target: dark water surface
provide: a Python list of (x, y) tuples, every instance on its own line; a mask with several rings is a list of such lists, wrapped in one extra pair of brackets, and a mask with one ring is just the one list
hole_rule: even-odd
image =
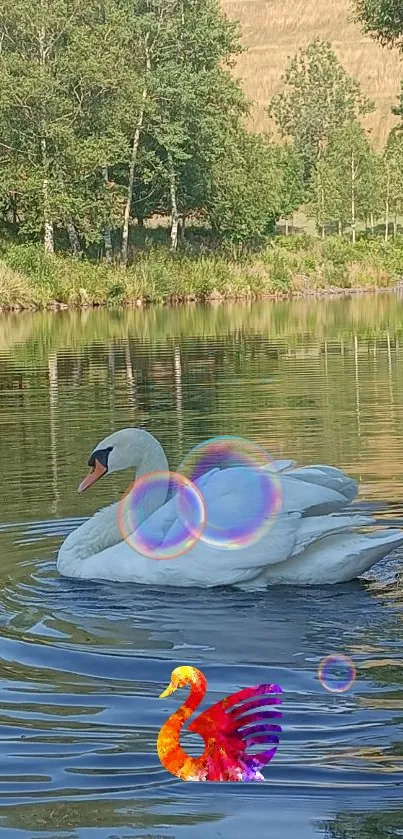
[[(319, 589), (281, 588), (253, 595), (229, 590), (151, 590), (138, 586), (70, 581), (59, 577), (55, 568), (56, 550), (71, 528), (124, 490), (130, 476), (109, 477), (84, 496), (74, 494), (93, 445), (114, 429), (129, 425), (144, 426), (162, 441), (173, 469), (189, 448), (205, 438), (224, 433), (248, 436), (277, 456), (338, 465), (362, 481), (360, 505), (384, 521), (403, 525), (403, 299), (391, 294), (351, 299), (167, 310), (2, 315), (0, 320), (1, 476), (0, 581), (0, 828), (4, 837), (56, 837), (228, 839), (256, 836), (278, 839), (387, 839), (403, 835), (403, 552), (397, 552), (356, 583)], [(155, 747), (158, 729), (182, 699), (182, 693), (163, 701), (156, 698), (169, 681), (172, 668), (189, 662), (206, 672), (210, 703), (244, 686), (269, 681), (284, 687), (283, 736), (276, 756), (265, 770), (266, 783), (260, 785), (181, 783), (160, 766)], [(350, 654), (357, 668), (357, 680), (346, 694), (330, 694), (317, 681), (319, 659), (334, 650)]]

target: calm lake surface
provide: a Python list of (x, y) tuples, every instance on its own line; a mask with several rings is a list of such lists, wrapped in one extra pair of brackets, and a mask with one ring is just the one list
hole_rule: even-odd
[[(359, 506), (386, 522), (403, 526), (403, 298), (391, 293), (350, 299), (148, 310), (23, 313), (0, 317), (1, 478), (0, 549), (0, 827), (5, 837), (62, 837), (204, 839), (259, 836), (272, 839), (387, 839), (403, 836), (403, 551), (393, 554), (358, 582), (320, 589), (278, 588), (252, 595), (231, 590), (151, 590), (139, 586), (71, 581), (57, 576), (56, 551), (66, 534), (97, 508), (120, 496), (131, 476), (110, 476), (82, 497), (75, 494), (94, 444), (113, 430), (130, 425), (145, 427), (163, 443), (172, 469), (195, 443), (224, 432), (254, 439), (277, 457), (338, 465), (362, 481)], [(177, 780), (162, 768), (154, 748), (159, 727), (182, 699), (182, 693), (163, 701), (158, 699), (175, 666), (188, 663), (201, 667), (207, 677), (210, 703), (244, 686), (271, 681), (283, 686), (283, 734), (276, 757), (265, 770), (265, 784), (191, 784)], [(358, 677), (348, 693), (326, 692), (316, 677), (319, 659), (335, 650), (349, 654), (355, 662)]]

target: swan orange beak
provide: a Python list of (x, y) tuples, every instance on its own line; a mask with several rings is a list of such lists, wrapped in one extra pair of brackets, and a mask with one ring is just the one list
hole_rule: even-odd
[(174, 692), (176, 688), (170, 683), (166, 689), (159, 695), (159, 698), (164, 698), (168, 696)]
[(80, 493), (87, 489), (101, 478), (108, 470), (95, 458), (95, 464), (91, 471), (82, 481), (77, 488), (77, 492)]

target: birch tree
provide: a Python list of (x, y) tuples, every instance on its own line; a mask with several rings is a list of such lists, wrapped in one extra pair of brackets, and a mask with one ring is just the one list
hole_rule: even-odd
[(350, 226), (352, 242), (356, 242), (358, 224), (366, 220), (372, 199), (371, 192), (371, 168), (374, 164), (373, 154), (367, 136), (359, 124), (354, 121), (334, 131), (330, 137), (327, 148), (317, 166), (311, 184), (311, 206), (314, 210), (323, 235), (325, 224), (330, 222), (337, 223), (340, 234), (345, 226)]
[(151, 56), (151, 74), (154, 96), (154, 105), (150, 111), (148, 131), (154, 142), (154, 147), (165, 171), (165, 210), (171, 215), (171, 248), (177, 248), (179, 217), (201, 209), (205, 205), (212, 166), (238, 128), (240, 119), (247, 113), (247, 103), (239, 85), (229, 71), (233, 56), (240, 50), (236, 26), (225, 18), (217, 0), (172, 0), (170, 12)]
[(339, 62), (329, 43), (316, 38), (305, 48), (300, 50), (290, 62), (282, 79), (285, 88), (274, 96), (269, 107), (269, 114), (273, 118), (281, 136), (292, 140), (304, 163), (305, 178), (308, 182), (314, 167), (324, 151), (330, 136), (334, 130), (373, 110), (373, 104), (362, 94), (358, 82), (349, 77)]
[(0, 12), (0, 70), (2, 82), (0, 90), (0, 148), (2, 152), (2, 168), (0, 182), (6, 190), (12, 181), (25, 233), (41, 236), (46, 253), (53, 254), (56, 228), (65, 228), (75, 251), (79, 249), (79, 233), (89, 242), (97, 237), (103, 216), (110, 215), (119, 198), (105, 184), (103, 164), (125, 156), (125, 138), (116, 119), (120, 97), (134, 86), (125, 74), (128, 52), (124, 10), (111, 0), (88, 0), (84, 7), (75, 0), (40, 0), (31, 8), (22, 0), (4, 0)]
[(393, 221), (393, 232), (395, 237), (397, 232), (397, 218), (403, 214), (403, 133), (401, 129), (392, 129), (388, 138), (383, 157), (383, 187), (382, 191), (384, 206), (385, 234), (385, 240), (387, 241), (389, 237), (390, 222)]

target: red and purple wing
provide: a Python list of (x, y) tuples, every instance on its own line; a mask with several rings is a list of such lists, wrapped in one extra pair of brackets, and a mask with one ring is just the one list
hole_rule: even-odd
[[(279, 741), (279, 735), (282, 731), (280, 724), (274, 721), (282, 718), (282, 712), (274, 709), (283, 701), (275, 694), (283, 694), (280, 685), (264, 684), (241, 690), (223, 699), (198, 716), (189, 726), (189, 730), (199, 733), (207, 743), (213, 738), (220, 749), (225, 751), (226, 756), (235, 760), (244, 773), (244, 780), (252, 779), (259, 774), (259, 768), (267, 764), (275, 755)], [(254, 751), (257, 746), (271, 745), (270, 749)]]
[[(246, 757), (251, 759), (254, 767), (266, 765), (275, 755), (279, 741), (279, 736), (282, 731), (281, 725), (273, 720), (282, 719), (282, 712), (272, 708), (281, 704), (282, 700), (275, 694), (283, 694), (280, 685), (264, 684), (242, 690), (226, 699), (225, 712), (230, 716), (233, 727), (233, 735), (242, 738), (246, 745), (247, 753)], [(271, 744), (271, 748), (266, 750), (259, 750), (255, 753), (255, 747)]]

